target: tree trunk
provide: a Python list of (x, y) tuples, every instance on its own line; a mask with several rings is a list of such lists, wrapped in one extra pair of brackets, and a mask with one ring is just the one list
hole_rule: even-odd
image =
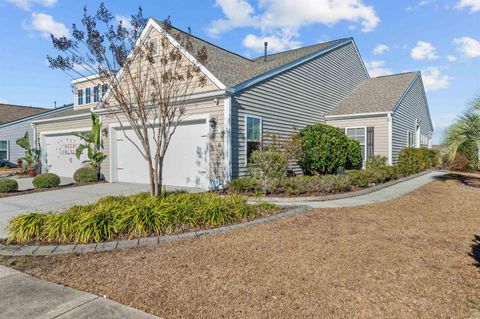
[(163, 177), (163, 158), (164, 157), (160, 156), (156, 167), (157, 172), (157, 176), (156, 185), (155, 184), (156, 189), (155, 196), (161, 196), (162, 191)]
[(155, 171), (152, 164), (152, 160), (150, 156), (147, 160), (148, 162), (149, 173), (150, 187), (150, 195), (153, 196), (155, 195)]

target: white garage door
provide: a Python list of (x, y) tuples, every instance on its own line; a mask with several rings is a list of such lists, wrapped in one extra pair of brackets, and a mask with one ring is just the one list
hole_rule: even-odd
[[(169, 186), (199, 188), (208, 189), (208, 167), (207, 160), (208, 152), (207, 137), (208, 127), (206, 123), (206, 119), (195, 121), (184, 121), (178, 126), (176, 131), (173, 135), (166, 154), (163, 171), (163, 184)], [(137, 145), (141, 145), (133, 130), (125, 130), (125, 133), (120, 128), (116, 133), (116, 160), (117, 180), (121, 182), (144, 183), (149, 183), (148, 165), (146, 161), (135, 146), (125, 136), (125, 134)], [(153, 140), (150, 145), (154, 145)]]
[(72, 177), (75, 171), (86, 164), (82, 162), (87, 159), (85, 152), (78, 160), (75, 154), (77, 148), (81, 143), (81, 139), (73, 135), (48, 135), (44, 137), (44, 144), (46, 152), (45, 155), (45, 167), (47, 172), (54, 173), (62, 177)]

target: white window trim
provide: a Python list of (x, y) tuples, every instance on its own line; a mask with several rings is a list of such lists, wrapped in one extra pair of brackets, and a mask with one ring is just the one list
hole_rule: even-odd
[[(8, 140), (0, 140), (0, 142), (6, 142), (7, 145), (6, 152), (7, 153), (6, 158), (5, 160), (9, 161), (10, 159), (10, 154), (9, 150), (10, 146), (10, 141)], [(0, 150), (3, 151), (5, 150)]]
[[(417, 135), (413, 132), (409, 130), (407, 130), (407, 142), (406, 144), (408, 148), (415, 148), (415, 138), (416, 140), (415, 135)], [(412, 142), (410, 145), (410, 137), (412, 137)]]
[(263, 141), (263, 119), (262, 117), (248, 114), (249, 115), (245, 115), (244, 120), (244, 127), (245, 133), (244, 131), (245, 143), (245, 155), (244, 153), (245, 159), (245, 167), (247, 167), (248, 163), (247, 145), (248, 141), (249, 141), (247, 137), (248, 133), (248, 123), (247, 125), (248, 118), (259, 119), (260, 121), (260, 138), (259, 142), (262, 143)]
[(357, 129), (359, 128), (364, 129), (364, 154), (363, 167), (367, 159), (367, 126), (352, 126), (350, 127), (345, 127), (345, 136), (346, 134), (349, 139), (347, 132), (348, 129)]
[(154, 41), (156, 42), (156, 46), (157, 50), (156, 53), (152, 54), (152, 57), (158, 56), (159, 54), (159, 36), (156, 36), (149, 38), (148, 43), (149, 46), (151, 42)]
[[(80, 105), (84, 105), (85, 103), (84, 94), (85, 96), (84, 91), (84, 89), (78, 89), (77, 92), (77, 103), (75, 104)], [(79, 103), (80, 98), (79, 100), (80, 94), (81, 96), (82, 103)]]

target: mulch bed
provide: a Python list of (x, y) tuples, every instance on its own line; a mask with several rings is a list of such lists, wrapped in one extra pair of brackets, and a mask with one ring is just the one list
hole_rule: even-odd
[(41, 278), (94, 293), (166, 318), (472, 318), (480, 316), (480, 213), (480, 198), (477, 191), (461, 187), (457, 180), (442, 179), (395, 200), (377, 204), (346, 208), (318, 209), (304, 215), (228, 233), (169, 243), (156, 247), (79, 255), (21, 258), (4, 258), (2, 262)]
[[(4, 193), (0, 192), (0, 198), (10, 197), (14, 196), (18, 196), (28, 194), (41, 192), (57, 190), (67, 188), (96, 184), (96, 183), (68, 183), (70, 184), (61, 185), (57, 187), (49, 188), (35, 188), (24, 190), (14, 192)], [(101, 181), (97, 183), (105, 183), (103, 182), (105, 181)]]

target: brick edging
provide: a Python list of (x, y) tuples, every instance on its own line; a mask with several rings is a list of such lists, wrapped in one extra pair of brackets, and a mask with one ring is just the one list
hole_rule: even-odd
[(73, 253), (81, 253), (111, 251), (120, 249), (153, 246), (179, 240), (192, 239), (207, 235), (226, 233), (231, 231), (256, 225), (271, 223), (286, 217), (290, 217), (303, 214), (312, 208), (304, 205), (299, 207), (287, 210), (278, 214), (260, 218), (247, 222), (203, 230), (194, 231), (190, 232), (172, 235), (147, 237), (143, 237), (135, 239), (86, 244), (47, 245), (4, 245), (0, 244), (0, 256), (43, 256), (64, 254)]
[(358, 191), (341, 193), (339, 194), (319, 196), (309, 196), (301, 197), (303, 196), (289, 197), (248, 197), (248, 202), (285, 202), (289, 202), (293, 203), (298, 202), (328, 201), (333, 200), (343, 199), (355, 197), (372, 193), (391, 186), (425, 175), (433, 171), (431, 170), (428, 170), (412, 175), (411, 175), (395, 180), (380, 184), (364, 189)]

